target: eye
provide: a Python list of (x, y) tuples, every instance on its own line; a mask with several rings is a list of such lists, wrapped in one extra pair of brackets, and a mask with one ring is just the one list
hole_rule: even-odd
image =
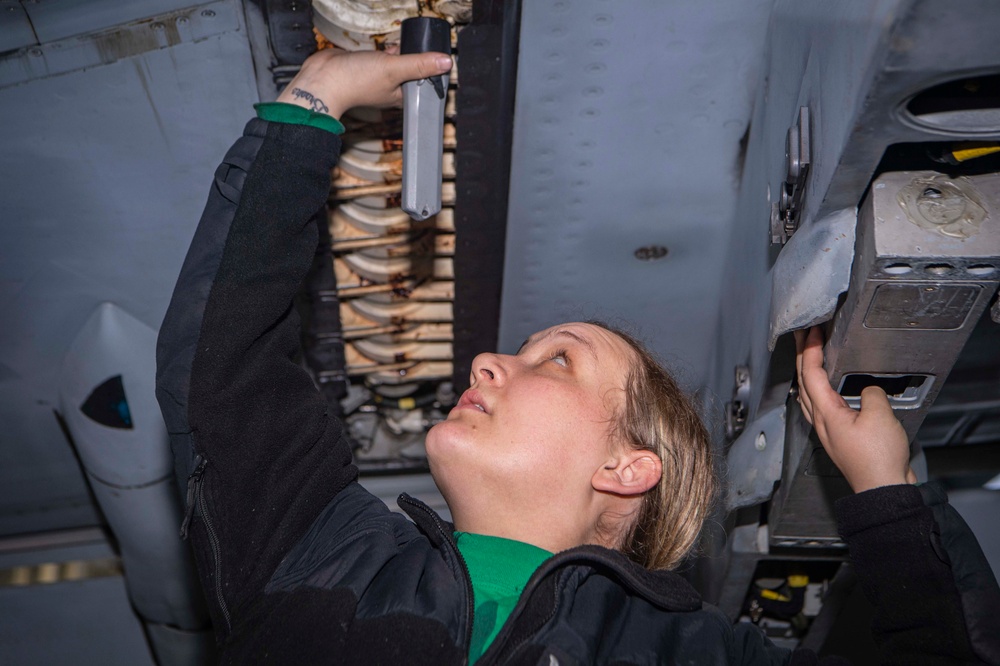
[(549, 359), (564, 367), (569, 367), (569, 359), (567, 351), (563, 349), (560, 349), (553, 353)]

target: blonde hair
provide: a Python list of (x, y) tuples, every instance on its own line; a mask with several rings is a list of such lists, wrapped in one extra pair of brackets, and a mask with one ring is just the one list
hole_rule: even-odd
[(709, 435), (697, 412), (673, 379), (642, 344), (626, 333), (601, 322), (589, 322), (619, 336), (630, 346), (635, 354), (625, 385), (625, 398), (612, 423), (612, 438), (637, 450), (647, 450), (656, 454), (662, 462), (662, 474), (659, 483), (645, 493), (638, 515), (625, 532), (618, 550), (648, 569), (674, 569), (694, 547), (704, 522), (710, 513), (718, 488), (713, 465)]

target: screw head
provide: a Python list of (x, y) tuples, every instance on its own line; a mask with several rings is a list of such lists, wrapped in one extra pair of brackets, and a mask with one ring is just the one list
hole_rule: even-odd
[(208, 9), (201, 11), (201, 14), (203, 17), (210, 18), (215, 16), (215, 11)]

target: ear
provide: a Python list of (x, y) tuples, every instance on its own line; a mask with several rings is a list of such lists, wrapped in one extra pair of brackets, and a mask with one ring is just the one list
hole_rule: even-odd
[(623, 450), (596, 471), (592, 479), (592, 485), (595, 490), (625, 496), (641, 495), (658, 483), (662, 473), (662, 464), (658, 456), (647, 450), (630, 450)]

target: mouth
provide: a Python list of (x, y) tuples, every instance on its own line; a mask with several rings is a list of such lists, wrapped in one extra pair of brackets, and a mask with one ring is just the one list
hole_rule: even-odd
[(455, 408), (456, 409), (461, 409), (465, 408), (477, 410), (488, 415), (490, 411), (482, 395), (474, 389), (470, 389), (463, 393)]

